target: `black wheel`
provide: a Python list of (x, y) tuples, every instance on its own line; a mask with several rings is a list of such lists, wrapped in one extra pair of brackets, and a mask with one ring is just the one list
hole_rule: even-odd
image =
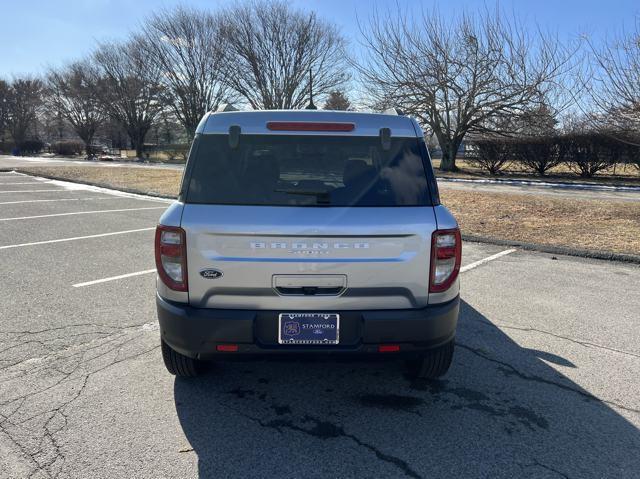
[(181, 354), (174, 350), (161, 339), (161, 346), (163, 359), (167, 370), (172, 374), (179, 377), (194, 377), (198, 375), (200, 368), (199, 361)]
[(437, 348), (427, 351), (421, 358), (412, 359), (407, 361), (407, 368), (410, 376), (423, 379), (436, 379), (446, 374), (452, 362), (454, 350), (454, 339)]

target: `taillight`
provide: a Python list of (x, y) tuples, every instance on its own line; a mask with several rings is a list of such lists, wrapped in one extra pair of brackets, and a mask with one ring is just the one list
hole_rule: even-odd
[(186, 248), (186, 237), (185, 232), (182, 228), (158, 225), (156, 229), (155, 244), (155, 251), (156, 267), (159, 275), (164, 284), (171, 289), (177, 291), (188, 291), (187, 265)]
[(432, 240), (429, 292), (441, 292), (446, 290), (453, 284), (457, 277), (459, 272), (461, 260), (461, 238), (459, 228), (454, 229), (437, 230), (432, 234)]

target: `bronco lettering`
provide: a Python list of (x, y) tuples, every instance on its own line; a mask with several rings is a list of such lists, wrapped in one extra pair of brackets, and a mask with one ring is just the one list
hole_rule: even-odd
[(264, 242), (251, 242), (249, 246), (253, 249), (279, 249), (302, 250), (326, 250), (330, 248), (337, 249), (367, 249), (371, 246), (366, 242), (349, 243), (341, 242), (334, 243), (318, 242), (309, 243), (305, 242), (294, 242), (290, 244), (285, 242), (274, 242), (270, 243)]

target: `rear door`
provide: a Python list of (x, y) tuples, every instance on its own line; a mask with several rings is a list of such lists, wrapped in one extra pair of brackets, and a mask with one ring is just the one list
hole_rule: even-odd
[(417, 138), (396, 138), (384, 149), (377, 137), (335, 137), (271, 135), (242, 135), (239, 147), (231, 149), (225, 135), (202, 135), (186, 185), (182, 227), (186, 230), (190, 303), (196, 307), (215, 308), (313, 311), (416, 308), (427, 305), (431, 233), (437, 228), (423, 160)]

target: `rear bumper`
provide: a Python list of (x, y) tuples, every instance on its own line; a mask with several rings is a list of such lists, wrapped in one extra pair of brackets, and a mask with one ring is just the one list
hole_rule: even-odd
[[(400, 353), (386, 353), (390, 356), (412, 355), (441, 345), (454, 337), (459, 313), (459, 296), (447, 303), (429, 306), (421, 309), (397, 310), (356, 310), (334, 311), (340, 313), (340, 344), (333, 346), (307, 346), (279, 345), (277, 340), (278, 328), (278, 315), (287, 311), (202, 309), (169, 301), (157, 296), (156, 301), (162, 339), (176, 351), (193, 358), (206, 359), (244, 355), (317, 354), (356, 355), (378, 354), (378, 344), (400, 344)], [(238, 344), (238, 352), (217, 352), (215, 347), (220, 344)]]

